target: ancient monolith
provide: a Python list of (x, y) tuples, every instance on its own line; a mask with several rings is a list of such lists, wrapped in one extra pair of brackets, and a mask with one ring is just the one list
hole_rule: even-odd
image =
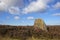
[(36, 19), (34, 25), (34, 27), (37, 27), (41, 29), (42, 30), (47, 31), (46, 25), (42, 19)]

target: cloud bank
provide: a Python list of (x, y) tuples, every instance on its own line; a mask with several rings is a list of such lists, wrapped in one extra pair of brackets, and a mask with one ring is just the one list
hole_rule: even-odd
[[(49, 6), (49, 5), (47, 4), (52, 2), (52, 0), (41, 0), (31, 1), (29, 5), (23, 8), (22, 7), (22, 12), (21, 9), (18, 8), (22, 5), (23, 1), (21, 0), (22, 1), (17, 0), (0, 0), (0, 11), (5, 10), (7, 10), (11, 13), (9, 14), (15, 14), (15, 15), (20, 13), (25, 14), (33, 12), (45, 12), (47, 8), (48, 10)], [(54, 4), (52, 10), (53, 8), (56, 9), (60, 9), (60, 2), (57, 2), (55, 5)], [(19, 5), (19, 4), (15, 4), (19, 1), (20, 5), (19, 7), (15, 7), (15, 5)]]
[(48, 2), (50, 2), (50, 0), (39, 0), (31, 2), (28, 6), (23, 9), (24, 14), (25, 13), (34, 12), (40, 11), (40, 12), (44, 11), (48, 8), (48, 4), (47, 6)]
[[(22, 6), (23, 2), (20, 0), (0, 0), (0, 11), (3, 11), (4, 9), (4, 11), (8, 9), (10, 8), (8, 7), (15, 6), (20, 6), (18, 5)], [(20, 4), (18, 4), (19, 1)]]

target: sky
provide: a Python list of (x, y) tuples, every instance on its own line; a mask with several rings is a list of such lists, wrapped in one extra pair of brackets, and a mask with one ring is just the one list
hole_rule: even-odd
[(0, 0), (0, 25), (18, 25), (16, 26), (21, 25), (34, 25), (34, 23), (35, 19), (41, 18), (39, 19), (45, 20), (43, 21), (47, 24), (45, 25), (60, 25), (60, 0)]

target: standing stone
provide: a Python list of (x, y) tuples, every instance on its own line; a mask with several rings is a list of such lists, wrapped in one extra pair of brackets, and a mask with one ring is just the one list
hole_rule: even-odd
[(47, 31), (46, 25), (42, 19), (36, 19), (34, 25), (34, 27), (37, 27), (45, 31)]

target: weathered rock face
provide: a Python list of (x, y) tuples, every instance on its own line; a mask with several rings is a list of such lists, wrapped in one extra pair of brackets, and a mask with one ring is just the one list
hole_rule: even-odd
[(42, 19), (36, 19), (34, 25), (34, 27), (37, 27), (43, 30), (47, 31), (46, 25)]

